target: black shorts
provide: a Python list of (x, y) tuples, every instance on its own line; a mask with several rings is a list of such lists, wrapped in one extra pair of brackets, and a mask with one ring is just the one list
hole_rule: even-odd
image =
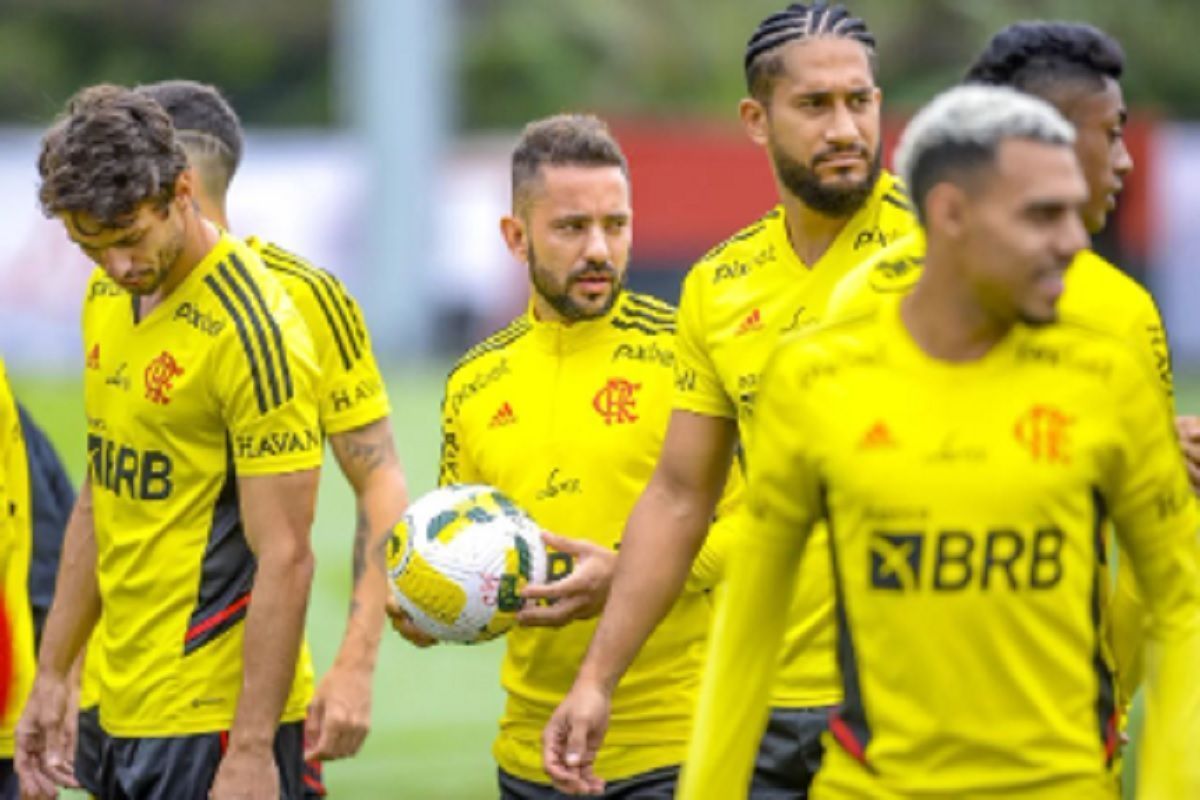
[[(620, 780), (608, 782), (605, 791), (600, 797), (604, 800), (670, 800), (674, 797), (679, 775), (679, 766), (673, 766), (653, 770)], [(555, 790), (551, 785), (532, 782), (518, 778), (500, 769), (498, 773), (499, 779), (500, 800), (568, 800), (573, 796), (563, 794)]]
[(757, 755), (750, 791), (751, 800), (805, 800), (814, 777), (820, 766), (823, 753), (821, 736), (827, 728), (832, 707), (810, 708), (773, 708)]
[(16, 775), (13, 760), (9, 758), (0, 758), (0, 800), (19, 800), (18, 781)]
[[(227, 744), (227, 734), (223, 732), (173, 737), (139, 738), (111, 737), (96, 724), (94, 731), (99, 731), (99, 757), (93, 764), (81, 766), (77, 760), (76, 771), (82, 783), (86, 777), (85, 788), (99, 800), (206, 800)], [(279, 771), (281, 800), (305, 800), (307, 783), (303, 758), (303, 722), (281, 724), (276, 734), (274, 752)], [(77, 750), (77, 758), (83, 747), (82, 735)]]
[[(84, 789), (96, 797), (101, 797), (101, 767), (102, 755), (110, 739), (100, 726), (98, 708), (94, 706), (78, 711), (77, 735), (74, 767), (76, 778)], [(305, 762), (301, 778), (303, 785), (303, 797), (307, 800), (317, 800), (326, 796), (327, 792), (323, 782), (323, 769), (320, 761)], [(4, 795), (0, 794), (0, 800), (9, 800)]]

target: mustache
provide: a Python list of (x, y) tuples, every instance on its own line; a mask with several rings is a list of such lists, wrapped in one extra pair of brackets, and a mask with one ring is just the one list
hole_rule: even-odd
[(869, 160), (870, 156), (867, 148), (862, 145), (854, 145), (847, 147), (837, 147), (829, 148), (820, 152), (814, 156), (811, 163), (814, 166), (837, 157), (847, 155), (856, 155), (861, 157), (865, 160)]
[(615, 283), (618, 277), (618, 273), (611, 263), (605, 263), (599, 264), (587, 264), (570, 272), (567, 279), (567, 283), (574, 283), (582, 279), (592, 277), (603, 276), (608, 278)]

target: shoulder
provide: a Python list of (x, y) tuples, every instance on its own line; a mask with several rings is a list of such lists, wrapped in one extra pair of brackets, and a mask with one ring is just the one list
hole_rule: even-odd
[(532, 329), (532, 324), (527, 315), (522, 314), (507, 325), (468, 349), (452, 366), (447, 377), (447, 387), (470, 380), (470, 376), (478, 369), (485, 369), (502, 363), (518, 349), (521, 341)]
[(689, 271), (688, 281), (718, 282), (728, 277), (735, 277), (748, 273), (756, 262), (761, 263), (774, 258), (772, 251), (775, 245), (774, 229), (783, 223), (783, 210), (777, 205), (761, 217), (711, 249), (700, 258)]
[(342, 282), (330, 272), (315, 265), (303, 257), (276, 244), (249, 237), (244, 244), (258, 255), (266, 269), (277, 279), (297, 302), (308, 300), (320, 302), (342, 302), (352, 299)]
[(236, 322), (251, 322), (259, 324), (282, 317), (294, 316), (294, 307), (281, 284), (271, 275), (256, 252), (236, 238), (226, 235), (224, 249), (214, 266), (202, 277), (203, 293), (216, 300), (224, 316)]
[(881, 350), (881, 307), (876, 306), (826, 321), (812, 328), (786, 335), (780, 339), (769, 361), (767, 370), (775, 373), (786, 372), (806, 389), (817, 376), (830, 376), (879, 361)]
[(626, 291), (622, 293), (610, 318), (611, 325), (635, 338), (670, 336), (674, 334), (676, 329), (676, 307), (654, 296)]
[(1129, 325), (1150, 315), (1158, 316), (1157, 306), (1151, 294), (1135, 280), (1117, 267), (1092, 251), (1086, 250), (1078, 255), (1067, 272), (1065, 279), (1065, 290), (1060, 302), (1059, 310), (1064, 319), (1074, 319), (1084, 324), (1111, 329), (1127, 329)]
[(1017, 363), (1036, 365), (1058, 374), (1060, 380), (1077, 380), (1107, 386), (1131, 380), (1151, 385), (1131, 342), (1125, 337), (1113, 331), (1110, 326), (1080, 317), (1063, 317), (1056, 324), (1024, 329), (1016, 351)]

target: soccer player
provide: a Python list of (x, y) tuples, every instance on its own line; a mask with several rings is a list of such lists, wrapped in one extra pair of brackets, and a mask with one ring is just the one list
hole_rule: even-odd
[[(1088, 187), (1088, 198), (1082, 209), (1084, 225), (1090, 233), (1099, 233), (1133, 164), (1122, 137), (1126, 113), (1120, 82), (1125, 60), (1118, 42), (1103, 32), (1086, 24), (1055, 22), (1022, 22), (1010, 25), (995, 35), (966, 73), (965, 82), (1008, 86), (1038, 97), (1052, 104), (1076, 129), (1074, 149)], [(1067, 274), (1065, 289), (1058, 307), (1060, 316), (1131, 341), (1148, 374), (1155, 376), (1165, 408), (1173, 415), (1171, 362), (1164, 327), (1152, 296), (1134, 280), (1091, 250), (1082, 250)], [(835, 289), (830, 304), (830, 317), (852, 316), (874, 307), (885, 295), (910, 291), (921, 273), (925, 244), (919, 231), (890, 246), (857, 268)], [(1124, 562), (1110, 603), (1111, 655), (1119, 682), (1119, 706), (1124, 709), (1141, 679), (1142, 610)], [(1179, 419), (1179, 430), (1186, 435), (1190, 418)], [(1189, 462), (1193, 481), (1197, 474)]]
[[(744, 61), (749, 94), (738, 107), (749, 137), (769, 153), (781, 204), (706, 255), (687, 275), (681, 304), (675, 407), (657, 468), (628, 521), (610, 597), (573, 688), (546, 730), (546, 769), (565, 790), (582, 791), (591, 785), (588, 766), (604, 735), (610, 696), (642, 643), (673, 602), (702, 543), (737, 442), (750, 422), (759, 375), (772, 346), (782, 333), (809, 328), (820, 320), (832, 288), (860, 260), (913, 229), (915, 221), (900, 183), (880, 168), (880, 93), (873, 76), (874, 40), (864, 23), (839, 5), (796, 3), (762, 21), (749, 40)], [(800, 590), (790, 614), (786, 661), (772, 695), (773, 712), (763, 740), (755, 776), (755, 790), (771, 797), (803, 797), (820, 760), (820, 736), (830, 709), (841, 697), (834, 658), (833, 592), (826, 558), (805, 559)], [(727, 545), (738, 537), (711, 539), (697, 560), (697, 571), (719, 574)]]
[[(246, 240), (284, 287), (311, 330), (320, 368), (320, 421), (341, 470), (356, 495), (357, 523), (353, 540), (353, 585), (349, 621), (334, 664), (315, 689), (306, 735), (310, 758), (338, 759), (356, 753), (369, 731), (372, 679), (385, 618), (384, 607), (389, 593), (381, 552), (384, 537), (403, 513), (407, 500), (405, 477), (395, 450), (386, 389), (373, 355), (370, 338), (358, 304), (337, 278), (276, 245), (252, 237)], [(229, 230), (225, 197), (243, 152), (242, 130), (237, 114), (214, 87), (177, 79), (136, 88), (159, 103), (170, 116), (196, 178), (195, 196), (202, 215)]]
[[(649, 477), (665, 431), (673, 383), (675, 310), (654, 297), (622, 291), (631, 240), (630, 191), (626, 159), (602, 122), (591, 116), (571, 115), (543, 119), (526, 126), (512, 156), (512, 213), (500, 222), (509, 251), (528, 267), (532, 293), (528, 312), (465, 353), (448, 377), (444, 402), (440, 484), (485, 483), (499, 488), (551, 532), (547, 543), (576, 557), (576, 572), (559, 583), (524, 589), (525, 597), (581, 605), (585, 593), (555, 594), (560, 585), (586, 574), (608, 574), (624, 521)], [(680, 595), (614, 695), (612, 732), (596, 763), (596, 773), (608, 782), (607, 797), (672, 798), (690, 727), (698, 672), (709, 620), (707, 599), (697, 590)], [(493, 752), (499, 764), (500, 796), (506, 800), (538, 800), (559, 797), (542, 770), (540, 735), (556, 704), (564, 697), (595, 624), (585, 620), (561, 627), (530, 627), (555, 608), (530, 605), (508, 636), (501, 678), (508, 699)], [(595, 606), (603, 603), (605, 583), (595, 593)]]
[(309, 541), (322, 444), (317, 414), (317, 366), (308, 329), (284, 290), (249, 248), (201, 217), (196, 206), (193, 175), (167, 115), (150, 97), (107, 84), (80, 91), (44, 137), (38, 162), (41, 206), (97, 264), (83, 304), (89, 471), (66, 533), (57, 591), (44, 635), (35, 682), (18, 728), (16, 764), (24, 792), (50, 797), (67, 761), (62, 749), (68, 670), (99, 619), (100, 679), (99, 720), (107, 739), (96, 794), (103, 798), (301, 797), (303, 722), (313, 676), (301, 633), (314, 564)]
[(910, 294), (888, 297), (872, 311), (781, 342), (765, 372), (749, 444), (746, 535), (725, 583), (681, 798), (736, 797), (748, 783), (753, 746), (737, 734), (762, 719), (783, 631), (776, 610), (787, 602), (814, 521), (826, 520), (837, 595), (838, 651), (845, 698), (830, 724), (830, 745), (812, 791), (817, 797), (1114, 797), (1106, 764), (1114, 749), (1112, 678), (1100, 654), (1097, 562), (1105, 520), (1112, 518), (1149, 603), (1152, 659), (1143, 797), (1197, 797), (1200, 781), (1191, 749), (1200, 736), (1195, 664), (1200, 656), (1200, 520), (1158, 391), (1130, 341), (1056, 315), (1067, 269), (1088, 240), (1080, 218), (1089, 194), (1073, 150), (1073, 128), (1047, 103), (1010, 88), (970, 86), (950, 90), (917, 115), (902, 138), (897, 159), (928, 237), (924, 271)]
[(17, 776), (13, 766), (15, 726), (33, 679), (35, 661), (33, 622), (27, 588), (32, 546), (30, 495), (26, 451), (17, 408), (7, 378), (4, 362), (0, 359), (0, 617), (0, 699), (0, 800), (17, 800), (19, 793)]

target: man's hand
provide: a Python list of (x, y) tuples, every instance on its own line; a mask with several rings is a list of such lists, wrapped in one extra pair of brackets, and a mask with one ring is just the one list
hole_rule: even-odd
[(238, 746), (232, 743), (220, 762), (209, 796), (211, 800), (278, 800), (280, 793), (278, 770), (271, 745), (267, 744), (253, 747)]
[(16, 744), (14, 763), (22, 788), (22, 797), (26, 800), (51, 800), (56, 797), (58, 787), (78, 788), (73, 771), (73, 740), (69, 741), (67, 726), (70, 690), (65, 680), (39, 673), (35, 681), (16, 729)]
[(568, 576), (552, 583), (529, 585), (522, 590), (521, 595), (527, 601), (535, 600), (548, 601), (544, 605), (529, 603), (516, 615), (517, 622), (522, 625), (560, 627), (576, 620), (596, 617), (603, 609), (608, 596), (618, 556), (614, 551), (587, 541), (566, 538), (543, 531), (543, 539), (548, 546), (573, 558), (575, 567)]
[(426, 648), (438, 643), (437, 639), (425, 633), (417, 626), (403, 609), (396, 603), (394, 599), (389, 597), (386, 606), (386, 612), (391, 622), (393, 629), (409, 642), (417, 647)]
[(305, 760), (334, 760), (348, 757), (357, 753), (369, 732), (372, 689), (372, 669), (345, 667), (335, 663), (319, 683), (308, 710), (305, 728)]
[(602, 688), (589, 683), (577, 681), (551, 717), (543, 732), (543, 766), (558, 791), (576, 795), (598, 795), (604, 791), (604, 781), (593, 773), (592, 768), (606, 732), (610, 714), (611, 698)]
[(1189, 480), (1194, 492), (1200, 495), (1200, 416), (1181, 415), (1176, 418), (1176, 428), (1187, 469)]

